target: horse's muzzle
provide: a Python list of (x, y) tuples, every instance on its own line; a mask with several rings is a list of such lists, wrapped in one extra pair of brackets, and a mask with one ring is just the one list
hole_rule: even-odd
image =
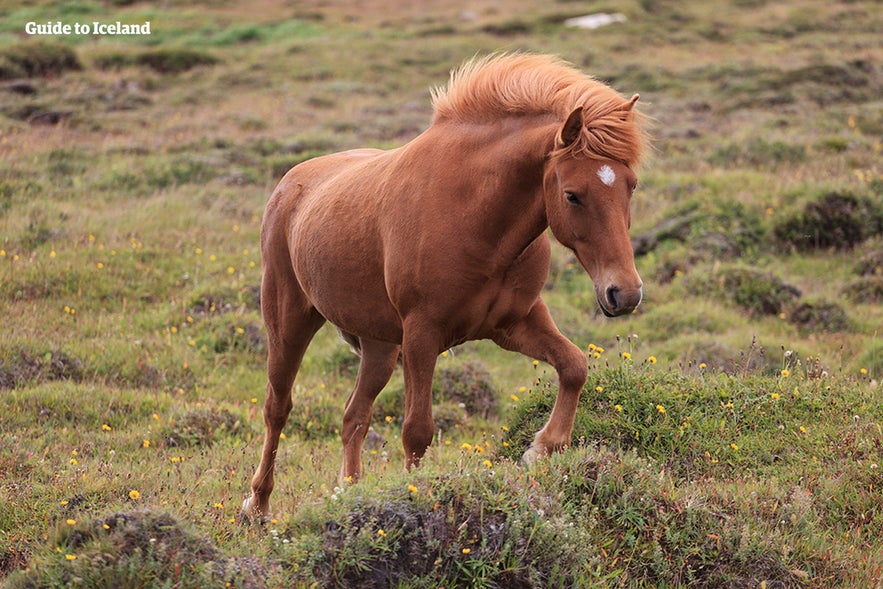
[(639, 305), (642, 299), (642, 285), (634, 289), (623, 290), (614, 285), (608, 287), (604, 293), (596, 293), (600, 307), (605, 316), (610, 317), (620, 316), (632, 312)]

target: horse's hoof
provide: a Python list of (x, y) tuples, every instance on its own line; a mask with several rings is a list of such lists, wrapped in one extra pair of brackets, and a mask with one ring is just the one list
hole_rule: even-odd
[(522, 457), (521, 462), (524, 466), (529, 467), (533, 466), (543, 455), (536, 447), (533, 443), (525, 452)]
[(254, 508), (254, 496), (250, 496), (244, 500), (242, 506), (239, 517), (239, 522), (245, 524), (252, 523), (263, 524), (266, 520), (266, 516)]

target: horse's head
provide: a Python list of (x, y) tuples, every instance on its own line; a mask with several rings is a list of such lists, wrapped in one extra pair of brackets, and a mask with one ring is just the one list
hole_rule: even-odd
[(556, 149), (546, 167), (544, 180), (545, 202), (548, 221), (553, 233), (558, 241), (572, 250), (593, 281), (597, 298), (603, 313), (609, 317), (630, 313), (642, 300), (642, 282), (635, 267), (632, 247), (628, 232), (630, 227), (630, 200), (637, 183), (636, 175), (626, 164), (609, 159), (595, 159), (583, 149), (567, 149), (576, 143), (585, 132), (582, 108), (577, 108), (570, 115), (556, 137)]

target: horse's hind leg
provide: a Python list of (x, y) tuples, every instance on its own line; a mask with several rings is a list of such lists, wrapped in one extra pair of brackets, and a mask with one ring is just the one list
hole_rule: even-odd
[(264, 318), (268, 333), (268, 378), (267, 393), (263, 409), (266, 428), (260, 463), (252, 479), (252, 495), (243, 502), (242, 517), (259, 521), (269, 514), (269, 498), (274, 486), (274, 466), (281, 432), (292, 408), (291, 389), (305, 352), (314, 335), (325, 321), (323, 317), (305, 301), (304, 295), (295, 284), (288, 289), (272, 290), (272, 280), (265, 275), (265, 283), (262, 292), (262, 303)]
[(360, 341), (360, 350), (361, 360), (355, 387), (346, 404), (341, 435), (343, 446), (343, 461), (341, 477), (344, 481), (356, 482), (361, 474), (361, 453), (362, 445), (369, 428), (373, 404), (377, 396), (389, 380), (396, 366), (400, 348), (398, 344), (389, 343), (366, 339)]

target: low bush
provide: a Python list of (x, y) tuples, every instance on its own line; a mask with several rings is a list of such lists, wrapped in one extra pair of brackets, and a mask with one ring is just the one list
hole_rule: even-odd
[(847, 193), (831, 192), (806, 204), (801, 211), (785, 218), (774, 226), (773, 231), (774, 238), (784, 247), (800, 251), (824, 249), (850, 249), (870, 237), (883, 233), (883, 207), (865, 197), (858, 197)]
[(42, 77), (59, 75), (63, 72), (81, 70), (82, 66), (76, 54), (73, 49), (63, 44), (43, 41), (26, 41), (0, 49), (0, 80), (4, 80), (25, 77)]
[(796, 306), (789, 314), (789, 321), (803, 329), (814, 332), (822, 331), (833, 332), (841, 332), (848, 331), (852, 324), (847, 314), (841, 306), (835, 303), (824, 301), (818, 302), (804, 302)]
[(690, 277), (688, 288), (697, 294), (711, 292), (740, 306), (754, 316), (779, 315), (801, 295), (800, 291), (771, 273), (740, 266), (728, 266), (706, 275)]

